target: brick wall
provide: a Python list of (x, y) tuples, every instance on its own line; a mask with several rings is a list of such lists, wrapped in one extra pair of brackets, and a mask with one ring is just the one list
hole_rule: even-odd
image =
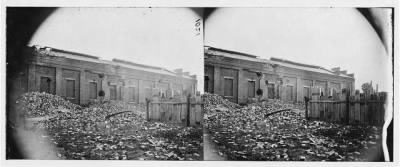
[[(28, 91), (40, 91), (41, 82), (43, 83), (45, 79), (49, 78), (49, 91), (50, 93), (59, 95), (68, 99), (72, 102), (79, 104), (84, 104), (94, 97), (99, 100), (98, 92), (102, 89), (105, 93), (104, 99), (109, 100), (112, 98), (123, 101), (128, 102), (144, 103), (146, 95), (150, 97), (159, 93), (160, 89), (164, 91), (168, 90), (173, 91), (172, 85), (176, 85), (174, 89), (182, 93), (184, 92), (194, 94), (195, 92), (196, 79), (184, 77), (146, 71), (121, 66), (111, 62), (109, 64), (93, 61), (94, 62), (63, 57), (59, 57), (56, 53), (49, 54), (36, 52), (33, 52), (29, 61), (25, 62), (29, 67), (28, 71), (29, 75), (27, 80), (28, 84)], [(129, 97), (131, 92), (134, 92), (135, 101), (131, 101), (132, 97)], [(91, 91), (96, 89), (97, 93), (93, 94)], [(42, 86), (42, 89), (46, 88)]]
[[(249, 98), (248, 89), (248, 80), (256, 80), (256, 90), (259, 88), (263, 90), (263, 99), (274, 98), (290, 101), (303, 101), (305, 94), (310, 94), (312, 86), (320, 87), (324, 92), (324, 94), (329, 93), (329, 90), (334, 88), (336, 89), (349, 88), (351, 92), (354, 92), (354, 78), (315, 72), (280, 65), (268, 64), (271, 62), (263, 60), (254, 61), (239, 59), (235, 59), (231, 57), (225, 57), (223, 51), (219, 53), (213, 50), (211, 54), (206, 50), (204, 62), (205, 66), (205, 76), (208, 76), (210, 81), (212, 81), (212, 88), (209, 83), (208, 89), (205, 89), (206, 92), (212, 92), (224, 96), (224, 77), (226, 76), (234, 78), (236, 85), (234, 85), (234, 91), (233, 101), (240, 103), (247, 103), (247, 99)], [(261, 78), (256, 77), (256, 72), (263, 73)], [(268, 86), (266, 80), (270, 84)], [(267, 95), (272, 94), (271, 97)], [(272, 92), (268, 92), (269, 89)]]

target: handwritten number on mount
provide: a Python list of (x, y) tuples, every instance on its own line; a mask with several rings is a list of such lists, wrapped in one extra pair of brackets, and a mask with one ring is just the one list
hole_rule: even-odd
[(201, 33), (201, 19), (197, 19), (195, 23), (195, 27), (197, 27), (195, 29), (197, 33), (196, 32), (196, 36), (200, 35)]

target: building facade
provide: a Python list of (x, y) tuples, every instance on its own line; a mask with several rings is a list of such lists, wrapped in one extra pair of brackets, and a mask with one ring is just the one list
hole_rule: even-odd
[(341, 91), (343, 89), (347, 89), (351, 92), (354, 92), (354, 83), (355, 79), (353, 74), (347, 74), (346, 70), (342, 71), (338, 68), (328, 69), (318, 66), (304, 64), (277, 58), (265, 59), (261, 59), (256, 56), (238, 52), (227, 50), (206, 46), (205, 48), (204, 91), (206, 92), (218, 94), (231, 101), (241, 104), (247, 103), (257, 97), (257, 91), (262, 90), (262, 99), (280, 99), (286, 101), (291, 101), (296, 102), (303, 101), (305, 96), (311, 97), (311, 88), (318, 88), (320, 96), (330, 96)]
[[(83, 54), (66, 51), (47, 47), (45, 48), (34, 46), (27, 49), (26, 53), (30, 58), (23, 64), (28, 66), (25, 71), (19, 72), (20, 78), (17, 83), (27, 91), (33, 91), (46, 92), (58, 95), (76, 104), (84, 104), (91, 100), (103, 98), (106, 100), (116, 100), (135, 103), (144, 103), (146, 98), (150, 98), (154, 96), (164, 97), (166, 98), (191, 94), (196, 93), (197, 80), (195, 75), (191, 75), (180, 68), (172, 72), (163, 68), (139, 64), (117, 59), (113, 59), (112, 61), (102, 60), (97, 57)], [(100, 97), (99, 91), (104, 92), (104, 96)]]

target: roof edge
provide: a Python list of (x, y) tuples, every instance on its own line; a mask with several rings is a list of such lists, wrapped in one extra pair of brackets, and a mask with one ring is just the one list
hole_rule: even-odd
[[(307, 64), (284, 59), (273, 57), (272, 57), (268, 60), (270, 61), (274, 61), (279, 62), (286, 63), (299, 66), (307, 67), (316, 69), (320, 69), (337, 75), (344, 75), (348, 77), (354, 78), (354, 74), (349, 74), (341, 72), (337, 74), (336, 69), (337, 68), (333, 68), (333, 70), (328, 69), (320, 66)], [(204, 47), (208, 50), (220, 51), (233, 54), (237, 54), (248, 57), (253, 58), (259, 59), (260, 61), (265, 60), (269, 61), (267, 60), (269, 59), (262, 59), (257, 56), (240, 52), (233, 51), (219, 48), (216, 48), (211, 46), (205, 45)]]
[(315, 65), (306, 64), (292, 61), (284, 59), (273, 57), (271, 57), (270, 60), (273, 61), (277, 61), (285, 63), (287, 63), (295, 65), (304, 66), (304, 67), (317, 68), (323, 69), (323, 67)]
[(112, 62), (121, 63), (123, 64), (137, 66), (147, 68), (155, 69), (160, 70), (162, 70), (169, 71), (165, 69), (160, 67), (153, 66), (141, 64), (136, 63), (125, 60), (114, 58), (113, 57)]
[(87, 58), (94, 59), (98, 59), (96, 60), (100, 59), (99, 57), (90, 55), (89, 54), (85, 54), (76, 52), (68, 51), (60, 49), (49, 47), (43, 47), (38, 45), (34, 45), (30, 47), (33, 48), (37, 50), (43, 50), (62, 53), (68, 54), (75, 55)]
[[(107, 60), (101, 60), (99, 57), (86, 54), (79, 53), (50, 47), (45, 46), (33, 45), (31, 46), (26, 46), (30, 49), (32, 49), (37, 52), (42, 52), (45, 54), (49, 54), (52, 52), (58, 53), (62, 53), (69, 54), (74, 56), (78, 56), (95, 60), (105, 62), (116, 63), (121, 64), (128, 65), (145, 68), (149, 69), (160, 70), (167, 72), (175, 76), (179, 76), (178, 75), (177, 73), (161, 67), (154, 66), (136, 63), (125, 60), (114, 58), (111, 61)], [(189, 74), (189, 72), (184, 73), (186, 74), (181, 75), (188, 78), (195, 78)]]
[(237, 54), (248, 57), (253, 58), (257, 58), (258, 56), (253, 55), (241, 52), (229, 50), (218, 48), (213, 47), (209, 46), (203, 46), (208, 48), (208, 50), (220, 51), (229, 53), (233, 54)]

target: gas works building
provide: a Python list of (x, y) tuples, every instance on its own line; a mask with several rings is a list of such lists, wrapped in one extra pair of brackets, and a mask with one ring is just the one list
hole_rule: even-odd
[(34, 91), (45, 92), (58, 95), (76, 104), (84, 104), (91, 100), (100, 99), (99, 93), (102, 89), (105, 93), (104, 100), (116, 100), (135, 103), (144, 103), (146, 98), (150, 98), (156, 96), (167, 98), (187, 95), (196, 93), (197, 85), (196, 75), (191, 75), (181, 69), (170, 71), (163, 68), (139, 64), (117, 59), (110, 61), (102, 60), (97, 57), (53, 48), (33, 46), (27, 48), (25, 55), (30, 58), (23, 64), (29, 68), (21, 68), (25, 70), (20, 72), (13, 86), (19, 87), (19, 94), (30, 91)]
[(257, 97), (257, 90), (261, 89), (263, 93), (261, 99), (280, 99), (286, 101), (298, 102), (303, 101), (305, 96), (310, 97), (312, 88), (318, 88), (320, 96), (332, 96), (333, 94), (341, 92), (342, 89), (346, 89), (350, 92), (354, 92), (354, 83), (355, 79), (353, 74), (347, 74), (347, 70), (340, 70), (340, 68), (327, 69), (319, 66), (309, 65), (281, 59), (277, 58), (261, 59), (256, 56), (238, 52), (205, 46), (205, 55), (204, 59), (205, 67), (204, 88), (205, 92), (214, 93), (220, 95), (229, 100), (236, 103), (243, 104), (247, 103)]

